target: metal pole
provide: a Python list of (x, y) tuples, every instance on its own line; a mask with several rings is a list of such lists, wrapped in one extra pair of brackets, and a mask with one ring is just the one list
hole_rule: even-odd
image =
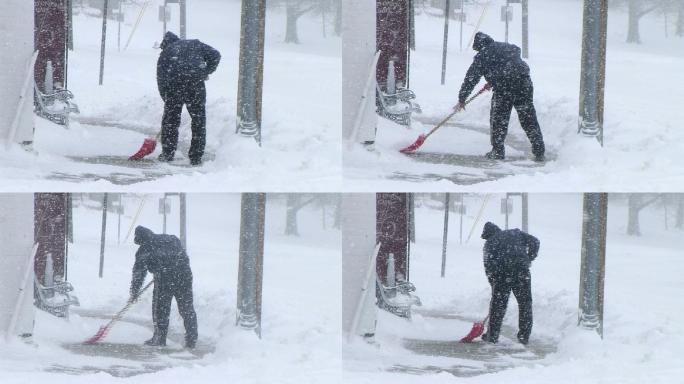
[(463, 47), (463, 27), (465, 16), (464, 4), (464, 0), (461, 0), (460, 7), (461, 11), (460, 22), (460, 50), (462, 53)]
[(445, 17), (444, 26), (443, 49), (442, 64), (441, 81), (441, 85), (445, 85), (446, 63), (447, 53), (448, 37), (448, 33), (450, 5), (450, 0), (445, 0)]
[(442, 253), (441, 276), (443, 279), (445, 276), (446, 256), (447, 248), (448, 226), (449, 213), (450, 199), (450, 193), (445, 193), (445, 202), (444, 221), (443, 242)]
[(505, 18), (505, 42), (508, 43), (509, 39), (509, 19), (508, 15), (509, 9), (510, 3), (509, 5), (509, 0), (506, 0), (506, 9), (504, 14)]
[(241, 205), (241, 222), (239, 256), (238, 291), (237, 304), (236, 325), (246, 329), (254, 329), (258, 336), (261, 337), (261, 291), (263, 276), (263, 257), (266, 195), (262, 193), (243, 193)]
[(99, 81), (99, 85), (103, 85), (104, 62), (105, 56), (106, 35), (107, 15), (108, 4), (108, 0), (104, 0), (103, 13), (102, 34), (101, 47), (100, 64)]
[(522, 9), (522, 58), (529, 58), (529, 13), (528, 0), (522, 0), (522, 5), (521, 3)]
[(460, 207), (459, 211), (460, 215), (459, 232), (459, 244), (463, 244), (462, 239), (463, 241), (463, 216), (465, 208), (464, 205), (464, 195), (462, 192), (460, 195)]
[(603, 312), (604, 290), (605, 262), (607, 212), (607, 193), (584, 193), (581, 264), (579, 307), (578, 325), (583, 328), (596, 330), (603, 338)]
[(99, 278), (103, 278), (103, 270), (104, 258), (106, 230), (107, 214), (108, 194), (104, 192), (103, 203), (102, 223), (101, 238), (100, 256), (99, 271)]
[(578, 131), (585, 135), (597, 137), (599, 141), (603, 146), (603, 105), (605, 74), (605, 65), (607, 18), (607, 0), (584, 0), (584, 13), (581, 67), (580, 92), (580, 105)]
[(181, 39), (187, 39), (187, 22), (186, 5), (186, 1), (188, 0), (180, 0), (180, 34)]
[(162, 203), (163, 221), (163, 234), (166, 234), (167, 232), (167, 208), (166, 210), (167, 204), (167, 195), (165, 192)]
[(509, 228), (509, 195), (507, 192), (505, 199), (504, 209), (505, 213), (505, 229), (508, 230)]
[(529, 206), (528, 199), (528, 193), (522, 193), (522, 229), (524, 232), (528, 232), (529, 226), (529, 217), (528, 210)]
[(120, 192), (118, 195), (118, 202), (119, 202), (117, 210), (118, 218), (117, 242), (117, 245), (120, 245), (121, 224), (121, 219), (123, 207), (122, 206), (122, 195)]
[(164, 36), (167, 30), (166, 11), (167, 13), (167, 0), (164, 0), (163, 11), (162, 10), (163, 28), (163, 32), (162, 36)]
[(261, 147), (261, 105), (263, 81), (263, 64), (265, 21), (265, 0), (243, 0), (242, 7), (240, 49), (238, 86), (237, 119), (236, 132), (244, 136), (254, 137)]
[(121, 20), (123, 16), (122, 11), (122, 3), (124, 3), (120, 0), (119, 3), (119, 12), (117, 18), (118, 23), (117, 42), (117, 49), (120, 53), (121, 27)]
[(180, 193), (179, 200), (180, 198), (180, 240), (183, 248), (187, 250), (187, 212), (186, 197), (186, 193)]

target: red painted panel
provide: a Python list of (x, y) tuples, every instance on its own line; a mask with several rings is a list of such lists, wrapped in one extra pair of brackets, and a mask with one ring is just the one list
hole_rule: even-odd
[(48, 253), (52, 254), (55, 276), (64, 277), (65, 267), (66, 234), (67, 228), (66, 212), (67, 206), (67, 193), (36, 193), (34, 200), (34, 236), (35, 240), (39, 245), (35, 261), (35, 272), (41, 282), (44, 283), (44, 274), (46, 262), (46, 256)]
[(409, 196), (405, 193), (378, 193), (376, 199), (376, 238), (381, 244), (377, 260), (377, 270), (380, 280), (385, 282), (387, 259), (390, 253), (394, 254), (396, 277), (402, 276), (406, 280), (408, 276), (409, 223), (408, 220)]
[(395, 71), (397, 82), (405, 86), (407, 78), (407, 68), (409, 37), (409, 0), (377, 0), (376, 5), (377, 14), (376, 35), (377, 49), (381, 50), (377, 68), (377, 80), (381, 89), (386, 90), (386, 84), (389, 60), (394, 58), (395, 64)]
[(48, 60), (52, 61), (54, 72), (54, 81), (64, 85), (65, 73), (67, 24), (66, 11), (66, 0), (35, 0), (35, 24), (34, 43), (35, 47), (39, 52), (35, 68), (35, 79), (40, 89), (43, 89), (46, 65)]

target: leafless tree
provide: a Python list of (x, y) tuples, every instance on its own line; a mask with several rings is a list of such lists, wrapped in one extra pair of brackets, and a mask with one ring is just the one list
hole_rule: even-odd
[(646, 195), (638, 193), (628, 194), (628, 215), (627, 234), (631, 236), (641, 236), (639, 218), (641, 210), (659, 200), (661, 196), (656, 196), (646, 199)]

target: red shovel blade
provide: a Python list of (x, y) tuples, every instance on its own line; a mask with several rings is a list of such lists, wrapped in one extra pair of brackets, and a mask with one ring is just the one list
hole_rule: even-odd
[(400, 150), (401, 153), (411, 153), (415, 151), (422, 146), (426, 139), (426, 135), (424, 134), (420, 134), (416, 141), (410, 145)]
[(474, 323), (472, 328), (468, 334), (460, 340), (460, 342), (467, 343), (471, 342), (476, 338), (482, 335), (484, 331), (484, 322), (478, 322)]
[(84, 340), (84, 344), (94, 344), (102, 340), (107, 335), (109, 328), (106, 326), (101, 326), (97, 333), (92, 337), (85, 341)]
[(129, 160), (139, 160), (148, 155), (154, 152), (157, 142), (154, 138), (146, 138), (143, 144), (139, 150), (133, 155), (129, 157)]

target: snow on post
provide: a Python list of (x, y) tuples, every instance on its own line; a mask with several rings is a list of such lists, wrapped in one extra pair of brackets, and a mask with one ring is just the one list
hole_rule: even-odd
[(236, 132), (244, 136), (254, 137), (261, 147), (261, 114), (263, 79), (264, 39), (265, 29), (265, 0), (243, 0), (242, 5), (238, 87), (237, 104), (237, 123)]
[(578, 325), (583, 328), (594, 329), (603, 337), (603, 313), (606, 239), (607, 215), (607, 206), (608, 198), (606, 193), (584, 193), (583, 214), (582, 243)]
[(20, 194), (0, 194), (0, 335), (4, 335), (7, 340), (15, 336), (30, 335), (33, 331), (34, 310), (33, 303), (33, 291), (34, 275), (33, 268), (34, 240), (33, 222), (34, 210), (33, 194), (24, 193)]
[(374, 336), (377, 315), (376, 296), (376, 276), (375, 259), (379, 250), (376, 244), (376, 194), (343, 194), (341, 198), (342, 258), (342, 282), (343, 290), (342, 295), (343, 331), (346, 337), (350, 340), (357, 336)]
[[(0, 34), (3, 38), (3, 47), (6, 54), (0, 55), (0, 101), (0, 141), (7, 141), (13, 143), (23, 143), (30, 144), (33, 140), (33, 70), (30, 65), (34, 47), (34, 2), (23, 0), (2, 0), (0, 4)], [(11, 131), (15, 120), (16, 124), (14, 132)]]
[(375, 2), (363, 0), (348, 0), (342, 8), (342, 34), (343, 46), (342, 50), (343, 62), (342, 73), (343, 77), (342, 102), (343, 138), (350, 143), (370, 143), (375, 141), (375, 132), (377, 124), (377, 115), (375, 111), (376, 75), (376, 63), (378, 59), (376, 45), (376, 13)]
[(266, 194), (262, 193), (242, 193), (239, 257), (238, 290), (236, 318), (236, 325), (246, 329), (254, 329), (258, 336), (261, 337), (261, 308), (262, 296), (263, 262), (265, 215)]
[(584, 0), (584, 6), (581, 68), (580, 91), (579, 132), (585, 135), (597, 137), (599, 141), (603, 146), (603, 121), (605, 73), (607, 23), (607, 0)]

